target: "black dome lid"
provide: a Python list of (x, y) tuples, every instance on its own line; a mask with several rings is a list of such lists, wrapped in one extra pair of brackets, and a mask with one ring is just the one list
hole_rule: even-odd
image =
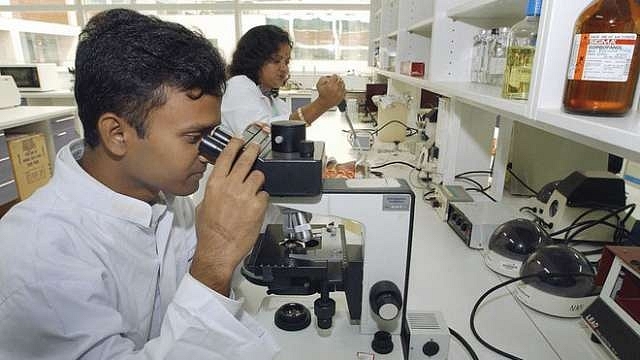
[[(594, 275), (594, 270), (586, 257), (581, 253), (576, 250), (565, 245), (548, 245), (539, 248), (535, 253), (529, 256), (523, 264), (520, 271), (520, 275), (523, 276), (534, 274), (579, 274)], [(593, 295), (594, 285), (594, 281), (593, 276), (566, 276), (562, 277), (534, 277), (523, 280), (527, 284), (547, 293), (559, 296), (571, 298), (579, 298)]]
[(550, 239), (544, 230), (540, 226), (528, 219), (518, 218), (504, 223), (497, 227), (490, 237), (489, 244), (489, 249), (496, 253), (513, 260), (523, 261), (539, 247), (551, 243)]

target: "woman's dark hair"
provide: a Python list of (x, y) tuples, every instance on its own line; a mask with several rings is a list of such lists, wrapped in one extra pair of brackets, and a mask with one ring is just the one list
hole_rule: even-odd
[(267, 62), (273, 60), (273, 56), (277, 53), (281, 45), (285, 44), (292, 47), (293, 45), (288, 33), (279, 27), (272, 25), (261, 25), (253, 28), (248, 31), (241, 37), (236, 46), (229, 69), (229, 76), (245, 75), (257, 84), (259, 81), (259, 72), (262, 66)]
[(80, 34), (75, 63), (75, 97), (80, 118), (83, 125), (85, 141), (91, 147), (97, 146), (101, 140), (95, 125), (102, 114), (111, 112), (127, 120), (136, 130), (139, 137), (144, 138), (147, 130), (146, 118), (151, 110), (164, 104), (167, 100), (167, 88), (173, 88), (188, 91), (191, 97), (197, 98), (205, 94), (221, 97), (225, 89), (225, 62), (216, 49), (206, 38), (178, 24), (165, 21), (125, 9), (112, 9), (100, 13), (92, 17)]

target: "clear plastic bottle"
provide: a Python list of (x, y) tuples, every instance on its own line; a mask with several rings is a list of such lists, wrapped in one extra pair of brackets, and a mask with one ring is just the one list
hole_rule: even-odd
[(487, 81), (488, 84), (498, 86), (502, 85), (505, 70), (508, 35), (510, 29), (507, 27), (502, 27), (500, 28), (492, 29), (493, 38), (489, 45), (488, 54)]
[(632, 105), (640, 64), (640, 3), (636, 0), (595, 0), (578, 17), (574, 30), (574, 36), (563, 102), (565, 111), (595, 115), (624, 115)]
[(502, 97), (509, 99), (513, 99), (524, 100), (528, 99), (532, 68), (536, 44), (539, 19), (541, 11), (542, 0), (528, 0), (526, 12), (526, 17), (511, 28), (509, 35), (509, 44), (507, 52), (502, 92)]

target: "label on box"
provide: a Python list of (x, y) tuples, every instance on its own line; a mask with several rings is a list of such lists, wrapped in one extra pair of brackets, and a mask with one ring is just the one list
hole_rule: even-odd
[(24, 200), (40, 187), (48, 182), (51, 177), (51, 172), (45, 137), (41, 134), (30, 134), (10, 137), (8, 141), (9, 152), (10, 156), (15, 180), (20, 200)]

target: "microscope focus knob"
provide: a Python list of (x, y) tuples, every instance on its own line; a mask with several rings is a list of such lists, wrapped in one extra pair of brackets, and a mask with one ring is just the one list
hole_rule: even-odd
[(384, 320), (392, 320), (396, 318), (400, 312), (402, 305), (402, 296), (400, 291), (396, 285), (393, 282), (384, 280), (385, 281), (380, 281), (373, 285), (370, 291), (370, 305), (374, 313)]

